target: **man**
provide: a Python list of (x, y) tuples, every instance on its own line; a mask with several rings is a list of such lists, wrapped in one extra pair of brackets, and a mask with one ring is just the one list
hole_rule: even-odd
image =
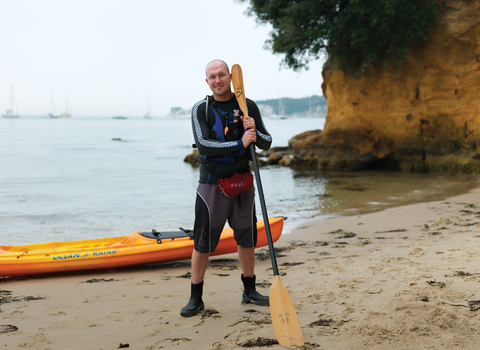
[(257, 106), (253, 101), (246, 99), (250, 116), (240, 116), (240, 108), (230, 87), (231, 77), (227, 64), (220, 60), (213, 60), (206, 66), (206, 81), (213, 94), (196, 103), (192, 110), (192, 125), (195, 142), (199, 152), (200, 162), (200, 175), (195, 207), (194, 240), (195, 246), (191, 261), (192, 267), (191, 296), (189, 302), (181, 311), (182, 316), (187, 317), (195, 315), (205, 308), (202, 298), (204, 277), (208, 263), (209, 254), (215, 250), (227, 219), (234, 232), (234, 236), (238, 246), (238, 254), (243, 274), (241, 278), (245, 287), (241, 302), (262, 305), (269, 305), (269, 298), (256, 292), (254, 271), (255, 255), (254, 248), (257, 241), (257, 233), (254, 194), (254, 186), (234, 198), (225, 196), (216, 185), (220, 179), (227, 179), (236, 174), (250, 175), (249, 162), (250, 158), (249, 145), (253, 142), (260, 148), (266, 150), (270, 148), (272, 139), (264, 125)]

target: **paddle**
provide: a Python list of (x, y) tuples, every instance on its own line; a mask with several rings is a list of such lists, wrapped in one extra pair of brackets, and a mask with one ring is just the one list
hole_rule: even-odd
[[(269, 294), (272, 323), (276, 337), (280, 345), (287, 347), (296, 346), (302, 346), (304, 343), (297, 315), (289, 294), (286, 288), (280, 280), (268, 218), (264, 196), (257, 161), (255, 154), (255, 145), (251, 142), (250, 148), (257, 186), (265, 227), (274, 275), (274, 281), (270, 288)], [(232, 65), (232, 81), (235, 94), (241, 110), (244, 116), (248, 116), (248, 111), (243, 83), (243, 76), (241, 68), (238, 64)]]

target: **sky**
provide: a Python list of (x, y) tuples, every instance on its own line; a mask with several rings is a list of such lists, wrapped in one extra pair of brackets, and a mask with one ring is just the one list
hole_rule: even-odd
[(53, 112), (64, 113), (67, 107), (73, 116), (141, 116), (149, 111), (154, 116), (167, 116), (173, 106), (189, 110), (196, 102), (211, 93), (205, 81), (205, 65), (213, 59), (222, 59), (230, 65), (237, 63), (242, 67), (246, 96), (254, 100), (274, 99), (282, 97), (299, 98), (322, 94), (321, 86), (322, 80), (321, 72), (324, 61), (311, 62), (309, 70), (296, 71), (280, 66), (283, 55), (276, 55), (264, 48), (271, 26), (257, 24), (254, 17), (247, 17), (248, 4), (226, 0), (6, 0), (0, 0), (0, 113), (11, 106), (10, 90), (12, 85), (19, 115), (41, 116)]

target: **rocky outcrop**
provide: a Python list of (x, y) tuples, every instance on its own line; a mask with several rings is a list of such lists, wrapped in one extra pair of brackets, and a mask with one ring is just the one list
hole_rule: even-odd
[(368, 67), (361, 71), (350, 73), (334, 69), (328, 60), (324, 66), (322, 90), (327, 100), (328, 111), (324, 130), (301, 135), (291, 140), (294, 156), (291, 162), (291, 167), (310, 167), (331, 170), (388, 169), (418, 171), (449, 171), (478, 172), (480, 168), (480, 91), (480, 1), (440, 1), (441, 12), (434, 33), (425, 47), (412, 49), (401, 66), (391, 66), (387, 71), (380, 67)]
[(194, 149), (191, 154), (187, 155), (184, 159), (184, 162), (190, 163), (194, 168), (199, 167), (199, 158), (198, 160), (199, 154), (197, 149)]

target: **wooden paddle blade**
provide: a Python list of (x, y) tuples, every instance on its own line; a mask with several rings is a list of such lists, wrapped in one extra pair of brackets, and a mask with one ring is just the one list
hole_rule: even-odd
[(243, 76), (241, 67), (237, 64), (234, 64), (231, 69), (232, 75), (232, 83), (235, 94), (241, 110), (242, 110), (244, 116), (248, 116), (248, 110), (247, 106), (245, 93), (243, 83)]
[(302, 346), (304, 342), (297, 315), (293, 305), (292, 301), (286, 288), (281, 281), (278, 275), (274, 277), (274, 283), (271, 285), (269, 293), (271, 318), (272, 318), (272, 323), (276, 337), (280, 345), (285, 347)]

